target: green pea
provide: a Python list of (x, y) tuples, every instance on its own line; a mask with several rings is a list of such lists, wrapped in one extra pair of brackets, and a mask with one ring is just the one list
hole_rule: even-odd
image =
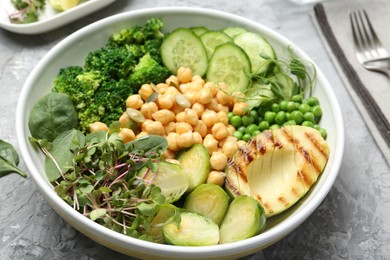
[(242, 140), (246, 142), (250, 140), (252, 137), (250, 134), (245, 134), (242, 136)]
[(244, 134), (246, 129), (246, 127), (245, 126), (241, 126), (237, 128), (237, 131), (239, 131)]
[(290, 120), (294, 120), (296, 123), (297, 124), (301, 124), (303, 121), (304, 120), (302, 112), (298, 111), (300, 110), (294, 110), (296, 111), (292, 111), (290, 115)]
[(227, 116), (229, 120), (230, 121), (234, 114), (232, 113), (234, 112), (229, 112), (228, 111)]
[(313, 124), (315, 125), (313, 127), (318, 130), (320, 130), (321, 127), (317, 124)]
[(233, 136), (237, 138), (237, 140), (242, 140), (243, 134), (241, 131), (235, 131), (233, 134)]
[(260, 131), (263, 131), (268, 129), (270, 125), (269, 122), (264, 120), (265, 121), (261, 121), (258, 126), (258, 127)]
[(276, 124), (274, 124), (270, 126), (269, 129), (269, 130), (273, 130), (281, 128), (280, 127), (280, 126)]
[(288, 105), (288, 101), (284, 100), (280, 102), (279, 101), (279, 106), (280, 110), (285, 111), (287, 111)]
[(250, 134), (252, 135), (254, 131), (259, 130), (258, 126), (256, 124), (252, 124), (248, 126), (247, 127), (245, 131), (245, 133)]
[(250, 113), (251, 116), (256, 120), (259, 116), (258, 112), (255, 110), (251, 110)]
[(258, 130), (257, 130), (252, 133), (252, 137), (254, 137), (260, 134), (262, 132)]
[(327, 137), (327, 133), (326, 129), (322, 128), (320, 128), (319, 131), (321, 135), (324, 139)]
[(307, 101), (308, 105), (312, 106), (312, 107), (316, 105), (319, 105), (319, 101), (318, 98), (317, 98), (313, 96), (312, 96), (308, 98)]
[(273, 123), (276, 115), (276, 113), (271, 111), (266, 111), (268, 112), (265, 112), (264, 116), (264, 120), (269, 122), (271, 124)]
[(271, 109), (273, 112), (277, 112), (276, 113), (280, 111), (280, 107), (279, 104), (275, 103), (273, 104), (272, 105)]
[(314, 106), (313, 106), (311, 110), (315, 117), (321, 117), (322, 115), (322, 110), (320, 106), (318, 105)]
[(286, 114), (286, 121), (290, 120), (290, 117), (291, 113), (289, 112), (284, 113)]
[(292, 120), (292, 119), (288, 121), (283, 124), (285, 126), (290, 125), (294, 125), (298, 124), (294, 121), (296, 120)]
[(237, 115), (236, 115), (232, 116), (232, 117), (230, 121), (230, 124), (234, 126), (236, 128), (240, 127), (242, 123), (242, 121), (241, 116)]
[(286, 121), (286, 113), (284, 111), (281, 111), (277, 112), (277, 113), (275, 117), (275, 120), (276, 124), (281, 125)]
[(247, 114), (243, 116), (242, 115), (241, 122), (242, 120), (242, 125), (246, 126), (250, 126), (248, 125), (253, 124), (254, 120), (254, 117), (250, 116), (252, 115), (247, 115)]
[(294, 111), (296, 108), (296, 103), (292, 101), (288, 101), (287, 107), (287, 111), (290, 112)]
[(312, 127), (313, 129), (314, 125), (312, 121), (303, 121), (301, 125), (304, 126), (308, 127)]
[(295, 102), (300, 103), (302, 102), (303, 98), (301, 94), (296, 94), (298, 95), (295, 95), (291, 97), (291, 100)]
[(303, 117), (304, 121), (309, 121), (313, 123), (317, 122), (315, 121), (315, 117), (313, 113), (311, 112), (307, 112), (303, 114)]
[(311, 107), (307, 104), (300, 104), (298, 109), (304, 114), (307, 112), (310, 112), (311, 111)]

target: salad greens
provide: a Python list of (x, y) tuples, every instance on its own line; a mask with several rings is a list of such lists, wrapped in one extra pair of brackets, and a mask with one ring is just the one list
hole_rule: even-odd
[(12, 23), (25, 24), (34, 22), (38, 21), (39, 17), (38, 16), (38, 12), (43, 10), (45, 7), (45, 0), (28, 0), (30, 1), (22, 0), (11, 0), (12, 5), (16, 8), (15, 12), (9, 15), (9, 18)]
[(24, 177), (28, 176), (20, 169), (16, 166), (19, 164), (19, 157), (16, 151), (12, 145), (11, 144), (0, 139), (0, 177), (2, 177), (10, 173), (17, 173)]

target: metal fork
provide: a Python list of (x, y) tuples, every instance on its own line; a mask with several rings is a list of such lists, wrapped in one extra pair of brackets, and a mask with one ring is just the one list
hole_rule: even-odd
[(390, 56), (387, 51), (382, 44), (373, 28), (371, 23), (365, 10), (358, 10), (350, 13), (350, 19), (356, 52), (356, 56), (358, 60), (366, 69), (380, 72), (384, 73), (390, 78)]

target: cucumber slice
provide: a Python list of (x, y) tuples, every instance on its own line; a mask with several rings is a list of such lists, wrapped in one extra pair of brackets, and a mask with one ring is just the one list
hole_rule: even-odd
[(268, 56), (274, 59), (277, 57), (273, 48), (267, 41), (265, 38), (258, 34), (250, 32), (246, 32), (238, 35), (234, 38), (234, 43), (241, 47), (246, 53), (249, 57), (251, 63), (252, 73), (257, 74), (262, 74), (267, 72), (270, 66), (271, 62), (262, 58), (260, 54)]
[(191, 29), (197, 36), (201, 36), (204, 33), (208, 31), (208, 29), (206, 27), (202, 26), (198, 26), (196, 27), (192, 27)]
[(217, 245), (219, 241), (219, 227), (210, 219), (202, 216), (196, 213), (187, 212), (183, 212), (180, 214), (181, 220), (179, 225), (173, 222), (165, 224), (163, 228), (163, 232), (165, 240), (169, 243), (174, 245), (181, 246), (202, 246)]
[(210, 157), (209, 153), (207, 149), (204, 145), (200, 144), (195, 144), (190, 148), (179, 153), (177, 159), (182, 167), (184, 172), (187, 176), (189, 180), (189, 184), (187, 192), (191, 192), (198, 186), (206, 182), (209, 173), (211, 169), (210, 162)]
[(243, 28), (234, 26), (230, 26), (232, 27), (228, 27), (223, 30), (223, 32), (229, 36), (229, 37), (233, 38), (238, 35), (247, 31)]
[(238, 91), (245, 93), (245, 91), (251, 82), (251, 66), (249, 58), (243, 50), (232, 42), (228, 42), (221, 45), (216, 48), (213, 54), (210, 59), (209, 63), (209, 67), (206, 76), (208, 81), (217, 82), (224, 82), (228, 87), (231, 93)]
[(191, 68), (193, 75), (204, 76), (207, 70), (208, 62), (207, 54), (203, 44), (199, 37), (190, 29), (186, 28), (179, 28), (170, 33), (163, 41), (161, 47), (161, 54), (162, 60), (165, 66), (169, 69), (171, 73), (176, 75), (179, 67), (186, 67)]
[(186, 199), (184, 204), (184, 208), (188, 211), (200, 214), (211, 219), (218, 225), (220, 224), (228, 209), (229, 204), (230, 200), (229, 196), (220, 186), (213, 184), (201, 184), (192, 192), (188, 195)]
[(234, 199), (230, 205), (225, 217), (222, 222), (220, 229), (220, 244), (229, 243), (246, 239), (254, 236), (260, 233), (263, 229), (265, 227), (266, 219), (264, 212), (264, 210), (261, 206), (258, 201), (246, 195), (242, 195)]
[(220, 31), (211, 31), (203, 33), (200, 37), (200, 38), (206, 49), (207, 54), (209, 58), (210, 58), (214, 51), (216, 47), (222, 44), (227, 42), (231, 42), (233, 40), (229, 36), (224, 33)]

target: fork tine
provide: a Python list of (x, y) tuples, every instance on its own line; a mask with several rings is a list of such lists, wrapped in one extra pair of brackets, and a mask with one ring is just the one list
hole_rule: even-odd
[(359, 21), (361, 25), (362, 34), (364, 35), (365, 42), (368, 48), (367, 50), (370, 54), (372, 58), (377, 58), (381, 55), (378, 50), (381, 46), (381, 44), (373, 28), (365, 10), (359, 10), (358, 15)]
[[(359, 13), (362, 14), (364, 17), (364, 19), (368, 27), (369, 32), (371, 36), (370, 39), (372, 39), (372, 43), (380, 56), (386, 56), (388, 55), (376, 33), (374, 29), (368, 16), (366, 11), (364, 9)], [(365, 26), (364, 28), (366, 28)]]
[(367, 59), (366, 55), (366, 51), (367, 47), (365, 44), (361, 30), (358, 20), (356, 12), (351, 12), (350, 15), (350, 19), (355, 47), (357, 51), (357, 58), (362, 62)]

